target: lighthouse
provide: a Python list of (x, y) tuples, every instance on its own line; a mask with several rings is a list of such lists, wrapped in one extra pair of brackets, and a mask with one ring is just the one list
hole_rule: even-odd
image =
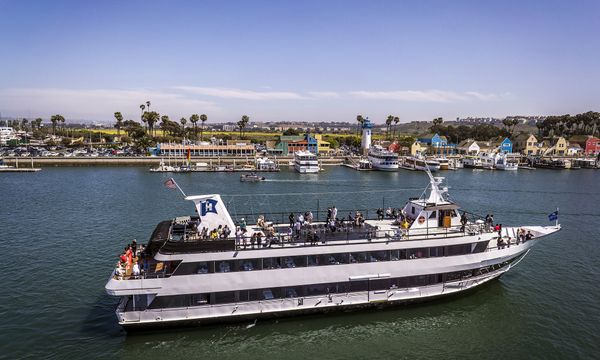
[(368, 118), (365, 118), (362, 124), (362, 132), (361, 149), (364, 156), (368, 153), (371, 143), (371, 134), (373, 125)]

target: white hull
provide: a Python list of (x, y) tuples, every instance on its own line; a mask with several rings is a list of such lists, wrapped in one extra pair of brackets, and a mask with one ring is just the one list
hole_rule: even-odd
[(295, 164), (294, 167), (297, 172), (305, 174), (309, 174), (318, 173), (320, 169), (319, 168), (318, 166), (307, 166)]
[[(481, 275), (419, 287), (393, 288), (381, 290), (350, 292), (268, 300), (242, 302), (227, 304), (207, 305), (178, 308), (123, 312), (125, 305), (122, 301), (116, 311), (120, 325), (129, 328), (176, 325), (180, 322), (202, 324), (231, 321), (239, 321), (267, 317), (300, 315), (308, 313), (329, 312), (336, 310), (342, 310), (360, 309), (375, 305), (391, 305), (423, 301), (443, 296), (455, 294), (474, 288), (502, 275), (518, 263), (518, 260), (498, 269), (483, 273)], [(484, 261), (473, 261), (467, 264), (451, 266), (447, 269), (477, 269), (487, 266), (491, 266), (515, 259), (527, 253), (534, 240), (519, 246), (514, 245), (510, 248), (498, 251), (506, 251), (506, 255)], [(398, 263), (411, 263), (428, 261), (424, 260), (405, 260)], [(390, 270), (380, 269), (381, 272)]]

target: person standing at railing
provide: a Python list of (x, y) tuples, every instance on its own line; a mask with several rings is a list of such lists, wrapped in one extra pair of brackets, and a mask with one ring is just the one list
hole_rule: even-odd
[(337, 219), (338, 210), (337, 209), (335, 205), (334, 205), (331, 210), (332, 210), (332, 219)]
[(461, 232), (465, 232), (465, 229), (468, 222), (468, 219), (466, 213), (463, 213), (462, 217), (461, 218), (461, 226), (460, 230)]

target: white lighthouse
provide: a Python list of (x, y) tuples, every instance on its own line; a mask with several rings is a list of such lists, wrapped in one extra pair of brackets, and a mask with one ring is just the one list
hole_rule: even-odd
[(371, 134), (373, 125), (368, 118), (365, 118), (362, 124), (362, 132), (361, 149), (364, 156), (368, 153), (371, 143)]

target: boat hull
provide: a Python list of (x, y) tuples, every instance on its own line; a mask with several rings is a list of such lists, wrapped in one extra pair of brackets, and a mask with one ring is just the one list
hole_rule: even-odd
[[(393, 307), (410, 305), (452, 297), (467, 293), (504, 275), (510, 267), (489, 273), (484, 276), (468, 281), (459, 281), (434, 285), (422, 288), (398, 289), (391, 291), (377, 291), (343, 294), (335, 294), (330, 298), (326, 295), (303, 298), (303, 305), (298, 305), (298, 298), (278, 300), (262, 301), (260, 305), (248, 304), (253, 309), (245, 314), (242, 304), (223, 305), (222, 308), (228, 308), (229, 314), (225, 315), (209, 317), (203, 316), (194, 317), (194, 314), (187, 309), (183, 311), (172, 310), (174, 311), (163, 310), (155, 313), (159, 316), (152, 321), (119, 321), (120, 325), (128, 332), (157, 329), (184, 327), (194, 327), (228, 323), (251, 322), (262, 319), (286, 318), (318, 314), (330, 314), (339, 312), (364, 311), (375, 309), (379, 310)], [(173, 319), (166, 318), (169, 313), (173, 313)]]

